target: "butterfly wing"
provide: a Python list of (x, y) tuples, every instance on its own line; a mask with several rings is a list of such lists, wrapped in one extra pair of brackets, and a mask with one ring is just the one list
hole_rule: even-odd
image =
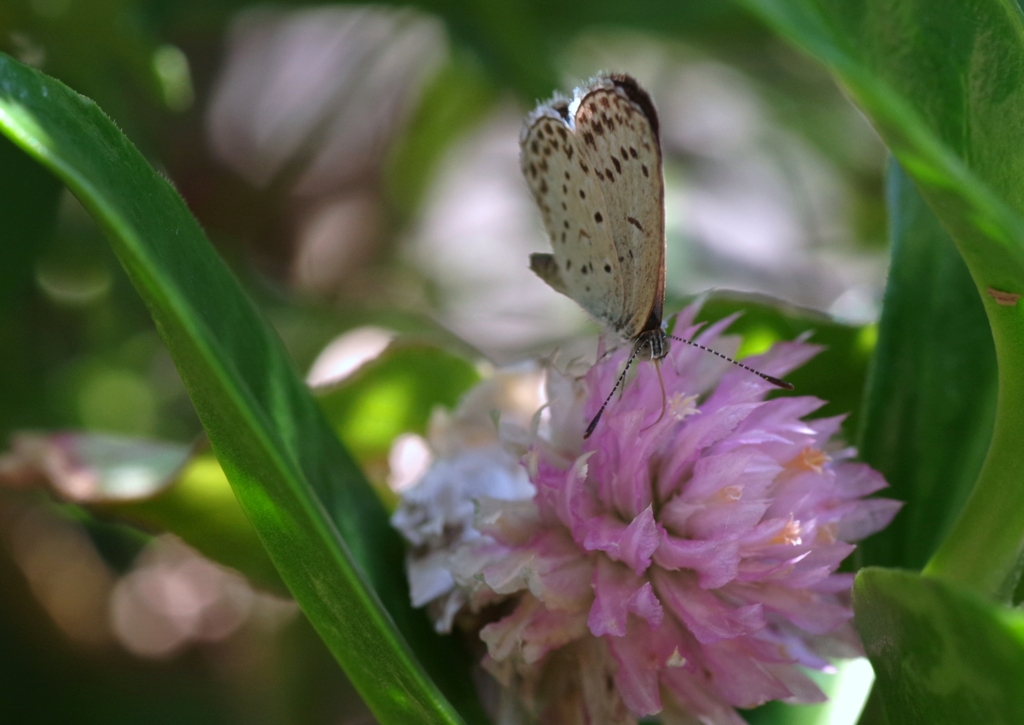
[(645, 330), (660, 328), (664, 296), (665, 256), (664, 188), (658, 119), (649, 95), (628, 75), (613, 75), (599, 79), (578, 92), (573, 106), (575, 133), (580, 153), (591, 168), (589, 178), (597, 183), (604, 206), (600, 211), (604, 218), (603, 226), (611, 235), (622, 279), (623, 313), (616, 330), (625, 337), (632, 340)]
[(552, 254), (531, 255), (531, 268), (554, 289), (572, 298), (594, 317), (618, 331), (625, 316), (625, 293), (617, 252), (610, 229), (601, 210), (606, 208), (597, 179), (581, 151), (580, 140), (573, 132), (573, 121), (568, 112), (569, 101), (557, 98), (539, 106), (527, 119), (520, 139), (522, 170), (539, 208), (552, 245)]

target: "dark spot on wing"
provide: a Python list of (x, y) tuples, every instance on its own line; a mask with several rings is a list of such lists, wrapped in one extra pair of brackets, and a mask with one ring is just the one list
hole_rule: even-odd
[(593, 133), (588, 131), (583, 134), (583, 139), (585, 143), (590, 145), (596, 148), (596, 146)]
[(592, 128), (595, 133), (599, 135), (604, 135), (604, 128), (600, 122), (597, 123), (593, 124)]
[(541, 194), (547, 194), (549, 188), (547, 184), (546, 179), (542, 179), (539, 188)]
[(565, 267), (566, 271), (570, 271), (572, 263), (571, 259), (567, 259)]
[(638, 156), (637, 152), (635, 148), (631, 146), (629, 150), (630, 154), (634, 159), (638, 158)]
[(568, 230), (570, 226), (570, 225), (568, 220), (563, 220), (563, 225), (566, 230)]
[(567, 158), (571, 160), (574, 150), (572, 146), (567, 143), (566, 144), (565, 146)]
[(582, 188), (581, 190), (580, 188), (579, 193), (581, 199), (585, 199), (586, 197), (585, 191)]
[(608, 177), (608, 181), (613, 182), (614, 182), (614, 177), (613, 172), (609, 169), (606, 168), (605, 171), (606, 176)]
[(628, 154), (624, 147), (620, 147), (620, 154), (621, 156), (623, 161), (628, 161)]
[(645, 177), (649, 177), (649, 171), (647, 166), (646, 165), (642, 165), (642, 171)]
[(564, 174), (564, 176), (567, 181), (571, 178), (569, 173), (567, 170)]
[(600, 211), (594, 213), (594, 218), (597, 223), (602, 223), (603, 221), (603, 217)]
[(627, 221), (638, 229), (642, 232), (644, 231), (642, 226), (638, 220), (632, 217), (627, 216)]
[(607, 263), (604, 265), (604, 269), (609, 275), (612, 271), (611, 265)]
[(588, 270), (585, 264), (581, 269), (581, 273), (584, 275), (586, 275), (588, 274)]
[(589, 168), (587, 164), (582, 161), (582, 158), (579, 163), (581, 168), (584, 172), (585, 173), (589, 173)]
[(599, 170), (595, 170), (596, 176), (597, 174), (598, 179), (603, 181), (605, 178), (604, 174)]
[(566, 184), (563, 184), (562, 188), (563, 190), (563, 194), (567, 194), (568, 190), (568, 188)]
[(621, 174), (621, 165), (619, 161), (616, 157), (613, 156), (612, 159), (613, 165), (614, 165), (617, 172)]
[(539, 153), (539, 145), (535, 139), (534, 141), (532, 141), (530, 145), (531, 151), (535, 154)]

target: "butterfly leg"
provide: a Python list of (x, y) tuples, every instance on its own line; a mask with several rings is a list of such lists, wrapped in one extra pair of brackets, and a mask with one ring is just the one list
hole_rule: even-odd
[(615, 384), (596, 414), (589, 424), (584, 434), (584, 440), (588, 439), (594, 431), (602, 415), (614, 394), (623, 383), (633, 361), (637, 356), (641, 346), (640, 340), (635, 346)]
[(664, 418), (667, 407), (667, 395), (660, 369), (660, 359), (655, 357), (652, 361), (655, 367), (662, 395), (662, 403), (661, 412), (658, 418), (652, 423), (644, 428), (640, 432), (642, 433), (658, 424)]

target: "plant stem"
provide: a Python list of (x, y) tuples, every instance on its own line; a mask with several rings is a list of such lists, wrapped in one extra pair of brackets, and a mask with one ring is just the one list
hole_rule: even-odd
[(1009, 603), (1020, 575), (1024, 548), (1024, 307), (1018, 303), (1011, 305), (999, 304), (985, 288), (982, 293), (992, 330), (999, 367), (999, 392), (992, 441), (975, 487), (964, 508), (949, 534), (924, 569), (925, 573), (961, 582), (1001, 601)]

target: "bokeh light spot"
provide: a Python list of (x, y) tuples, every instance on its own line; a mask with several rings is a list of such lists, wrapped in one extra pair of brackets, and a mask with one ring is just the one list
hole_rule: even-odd
[(86, 429), (138, 434), (149, 434), (154, 431), (156, 422), (156, 401), (152, 390), (142, 377), (131, 371), (105, 368), (92, 373), (83, 381), (77, 398), (79, 418)]
[(751, 329), (744, 333), (743, 340), (737, 355), (738, 358), (742, 358), (763, 353), (770, 349), (773, 344), (780, 339), (779, 335), (772, 328), (764, 326), (758, 326)]
[(171, 111), (184, 111), (191, 107), (194, 100), (194, 95), (189, 64), (186, 56), (178, 47), (171, 45), (163, 45), (154, 52), (152, 60), (153, 71), (161, 87), (164, 102)]

